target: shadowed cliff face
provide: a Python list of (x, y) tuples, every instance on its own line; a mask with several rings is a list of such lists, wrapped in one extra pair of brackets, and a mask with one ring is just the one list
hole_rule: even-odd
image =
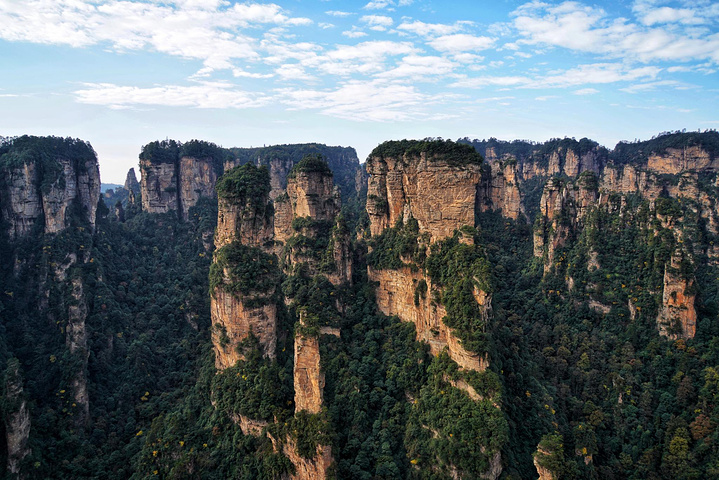
[(79, 140), (44, 137), (26, 137), (16, 139), (3, 147), (2, 162), (3, 179), (0, 185), (0, 208), (3, 218), (8, 224), (7, 231), (11, 239), (20, 239), (30, 234), (36, 225), (43, 225), (43, 233), (56, 234), (68, 227), (72, 216), (79, 216), (81, 220), (94, 229), (97, 205), (100, 194), (99, 168), (96, 156), (90, 145)]

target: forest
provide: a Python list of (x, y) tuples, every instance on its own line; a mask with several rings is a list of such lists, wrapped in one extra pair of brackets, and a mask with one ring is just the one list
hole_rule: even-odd
[[(490, 148), (504, 169), (536, 164), (537, 177), (516, 179), (520, 196), (524, 213), (513, 219), (472, 199), (473, 223), (433, 241), (410, 205), (378, 235), (371, 236), (367, 200), (371, 194), (380, 214), (395, 209), (393, 196), (368, 188), (364, 167), (321, 144), (285, 145), (256, 149), (223, 148), (207, 142), (150, 142), (139, 155), (151, 163), (175, 162), (182, 157), (209, 158), (220, 174), (213, 197), (201, 197), (183, 219), (174, 211), (148, 214), (131, 195), (99, 196), (94, 224), (88, 221), (88, 206), (79, 194), (68, 201), (63, 230), (47, 234), (42, 214), (25, 236), (14, 238), (8, 233), (21, 216), (13, 207), (19, 181), (37, 182), (39, 198), (72, 181), (57, 159), (97, 160), (89, 142), (57, 137), (5, 138), (0, 146), (0, 362), (3, 375), (0, 431), (0, 458), (5, 478), (261, 479), (302, 478), (293, 454), (310, 462), (322, 446), (332, 447), (328, 479), (477, 479), (481, 478), (626, 479), (719, 479), (719, 265), (717, 223), (719, 133), (668, 132), (645, 142), (623, 143), (610, 150), (589, 139), (554, 139), (544, 143), (437, 139), (390, 141), (378, 146), (369, 157), (397, 158), (400, 166), (426, 156), (434, 174), (481, 169), (482, 175), (496, 174), (485, 161)], [(290, 215), (287, 238), (250, 246), (235, 239), (216, 250), (211, 240), (218, 224), (218, 197), (241, 209), (243, 222), (269, 221), (298, 202), (286, 184), (304, 185), (308, 201), (337, 212), (330, 220)], [(441, 325), (484, 369), (464, 369), (448, 349), (436, 353), (413, 322), (383, 313), (377, 300), (384, 285), (370, 278), (373, 272), (414, 277), (408, 308), (442, 310)], [(239, 361), (223, 370), (217, 367), (215, 337), (226, 346), (235, 339), (217, 330), (210, 303), (223, 291), (251, 309), (276, 308), (276, 354), (266, 356), (252, 331), (236, 345)], [(323, 376), (322, 405), (316, 412), (296, 411), (294, 347), (298, 339), (316, 339)], [(647, 158), (693, 147), (706, 154), (678, 173), (651, 172)], [(607, 171), (630, 166), (648, 179), (633, 190), (612, 190)], [(326, 199), (311, 191), (313, 174), (333, 181), (340, 193)], [(567, 151), (594, 162), (578, 175), (567, 175)], [(271, 200), (273, 165), (282, 164), (286, 191)], [(686, 306), (668, 309), (691, 297), (696, 332), (687, 335)], [(341, 259), (352, 265), (347, 281), (334, 281)], [(260, 434), (243, 431), (240, 419), (253, 419)], [(36, 178), (19, 176), (26, 165), (37, 165)], [(547, 174), (553, 153), (560, 160), (558, 173)], [(23, 414), (28, 418), (23, 442), (17, 439)], [(478, 291), (489, 301), (478, 305)], [(500, 186), (499, 176), (485, 183)], [(238, 165), (225, 171), (225, 161)]]

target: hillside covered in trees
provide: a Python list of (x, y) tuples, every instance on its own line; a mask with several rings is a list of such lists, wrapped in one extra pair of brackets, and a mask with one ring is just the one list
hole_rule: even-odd
[(97, 159), (90, 144), (77, 139), (27, 136), (1, 141), (0, 154), (0, 363), (3, 373), (0, 460), (6, 478), (474, 479), (478, 478), (697, 479), (719, 477), (719, 133), (664, 133), (646, 142), (622, 143), (610, 150), (588, 139), (554, 139), (545, 143), (433, 139), (384, 142), (360, 165), (353, 149), (312, 144), (229, 150), (206, 142), (152, 142), (141, 149), (139, 186), (133, 171), (124, 188), (101, 196)]

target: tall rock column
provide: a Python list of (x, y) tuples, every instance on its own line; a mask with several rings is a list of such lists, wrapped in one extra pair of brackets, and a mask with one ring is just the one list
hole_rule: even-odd
[(19, 362), (15, 359), (11, 359), (6, 370), (4, 392), (5, 427), (7, 447), (7, 471), (16, 479), (20, 473), (20, 464), (25, 457), (31, 453), (31, 449), (27, 446), (31, 425), (29, 410), (23, 392), (22, 377), (19, 370)]
[[(341, 203), (339, 191), (333, 184), (333, 174), (324, 160), (318, 156), (306, 156), (288, 174), (286, 198), (279, 195), (274, 202), (277, 206), (275, 230), (278, 240), (285, 242), (286, 268), (301, 263), (306, 266), (310, 275), (325, 274), (332, 283), (336, 285), (352, 280), (352, 268), (349, 233), (339, 212)], [(318, 252), (318, 245), (325, 250)], [(295, 241), (288, 242), (289, 238)]]
[(251, 333), (258, 339), (263, 355), (274, 358), (277, 338), (277, 310), (276, 295), (280, 280), (277, 258), (272, 254), (273, 222), (273, 209), (269, 199), (269, 174), (264, 167), (258, 168), (251, 164), (246, 164), (228, 171), (217, 183), (218, 205), (218, 225), (215, 240), (216, 249), (210, 274), (212, 337), (216, 358), (216, 367), (220, 370), (231, 366), (244, 357), (238, 347)]

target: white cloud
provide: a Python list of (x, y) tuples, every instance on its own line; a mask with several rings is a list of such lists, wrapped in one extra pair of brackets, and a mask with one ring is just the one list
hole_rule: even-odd
[(404, 121), (427, 118), (432, 115), (426, 111), (425, 106), (438, 101), (441, 97), (428, 95), (420, 92), (413, 86), (390, 83), (381, 80), (367, 81), (350, 81), (335, 89), (317, 90), (283, 89), (278, 92), (280, 101), (285, 104), (295, 109), (316, 109), (326, 115), (350, 120), (371, 121)]
[(449, 85), (453, 87), (478, 88), (488, 86), (498, 86), (502, 87), (515, 86), (520, 86), (525, 85), (531, 82), (531, 79), (521, 76), (484, 76), (482, 77), (475, 77), (462, 79)]
[(313, 81), (317, 79), (315, 77), (307, 73), (303, 66), (298, 64), (285, 64), (276, 69), (275, 72), (282, 78), (286, 80), (294, 80)]
[(690, 87), (677, 81), (669, 80), (663, 80), (661, 81), (648, 82), (632, 85), (628, 87), (619, 90), (629, 93), (637, 93), (655, 90), (660, 87), (671, 87), (679, 89), (685, 89)]
[(365, 15), (360, 18), (360, 21), (369, 25), (377, 25), (387, 27), (392, 26), (394, 22), (392, 18), (387, 16), (377, 15)]
[(495, 43), (495, 39), (488, 37), (480, 36), (476, 36), (468, 34), (453, 34), (441, 36), (428, 42), (435, 50), (443, 52), (460, 52), (484, 50), (492, 47)]
[(575, 95), (583, 96), (587, 95), (591, 95), (599, 93), (599, 90), (592, 88), (586, 88), (582, 89), (576, 90), (572, 93)]
[(360, 30), (350, 30), (348, 31), (344, 31), (343, 30), (342, 35), (347, 37), (350, 38), (361, 38), (369, 35), (365, 32)]
[(705, 30), (681, 30), (666, 28), (652, 28), (630, 22), (623, 18), (609, 19), (603, 9), (588, 6), (575, 2), (566, 2), (556, 5), (537, 2), (532, 2), (522, 6), (514, 12), (514, 26), (523, 38), (517, 43), (561, 47), (577, 51), (601, 54), (609, 57), (646, 62), (661, 60), (673, 60), (684, 61), (700, 59), (711, 59), (715, 62), (719, 62), (719, 33), (707, 34)]
[(94, 45), (107, 45), (116, 51), (144, 50), (148, 49), (170, 55), (199, 60), (209, 69), (231, 69), (235, 60), (260, 59), (256, 40), (244, 32), (254, 26), (294, 26), (312, 24), (310, 19), (290, 16), (278, 5), (252, 3), (232, 4), (222, 1), (186, 0), (173, 4), (165, 2), (113, 0), (101, 3), (89, 0), (38, 0), (29, 5), (24, 2), (0, 2), (0, 38), (5, 40), (84, 47)]
[(355, 14), (351, 12), (341, 11), (326, 11), (325, 13), (328, 15), (338, 17), (345, 17), (350, 16)]
[(254, 94), (237, 89), (234, 85), (222, 82), (205, 82), (200, 84), (191, 86), (163, 85), (145, 88), (130, 86), (123, 86), (107, 83), (89, 83), (84, 85), (85, 88), (75, 91), (77, 101), (81, 103), (108, 106), (114, 108), (125, 108), (139, 105), (206, 108), (254, 108), (266, 105), (271, 100), (267, 96), (260, 94)]
[(393, 25), (394, 21), (391, 17), (378, 15), (368, 15), (360, 17), (360, 22), (361, 22), (369, 26), (370, 29), (377, 31), (386, 31), (387, 28)]
[(649, 67), (629, 68), (621, 64), (601, 63), (603, 64), (584, 64), (568, 70), (550, 72), (549, 74), (533, 76), (489, 76), (464, 78), (453, 83), (452, 87), (479, 88), (489, 86), (496, 86), (526, 88), (569, 88), (583, 85), (600, 84), (642, 80), (652, 80), (658, 75), (661, 69), (657, 67)]
[(441, 24), (431, 24), (418, 21), (414, 21), (410, 23), (406, 22), (401, 23), (396, 30), (412, 33), (419, 36), (431, 37), (452, 34), (462, 30), (465, 24), (458, 22), (453, 25)]
[(403, 57), (398, 66), (390, 70), (385, 71), (377, 75), (378, 78), (394, 79), (403, 78), (410, 78), (414, 81), (419, 81), (428, 77), (445, 76), (450, 75), (458, 65), (445, 58), (433, 56), (408, 55)]
[(399, 7), (412, 5), (413, 0), (372, 0), (363, 7), (363, 9), (394, 9), (390, 7), (400, 6)]

